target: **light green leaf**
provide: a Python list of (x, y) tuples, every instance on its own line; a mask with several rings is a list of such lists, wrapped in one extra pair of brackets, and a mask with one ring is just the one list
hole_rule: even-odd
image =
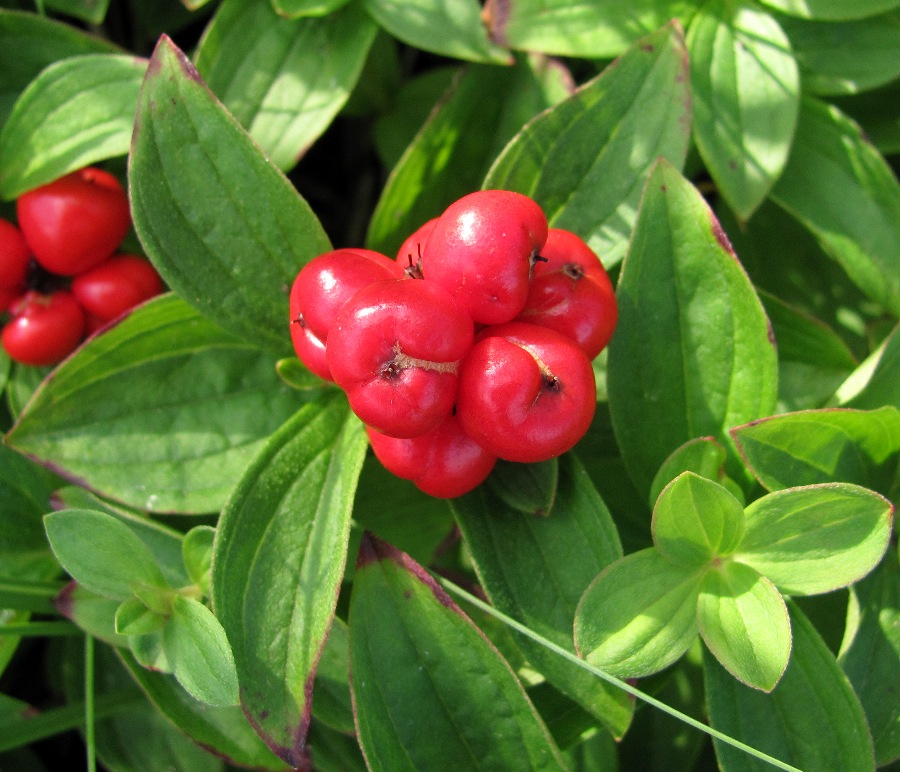
[(153, 610), (137, 598), (132, 598), (124, 601), (117, 608), (115, 616), (115, 630), (117, 634), (126, 636), (147, 634), (161, 630), (167, 621), (167, 617), (159, 612)]
[(887, 404), (900, 410), (900, 326), (898, 324), (875, 353), (872, 359), (860, 366), (862, 383), (856, 383), (856, 372), (848, 379), (846, 396), (844, 386), (839, 390), (838, 396), (842, 405), (849, 408), (868, 409), (873, 410)]
[(73, 622), (90, 635), (115, 647), (128, 646), (128, 638), (115, 632), (115, 616), (121, 601), (91, 592), (73, 580), (59, 594), (53, 603), (58, 612)]
[(727, 455), (725, 448), (713, 437), (702, 437), (688, 441), (672, 452), (662, 465), (652, 481), (648, 501), (651, 508), (655, 505), (658, 498), (664, 488), (683, 472), (692, 472), (719, 484), (736, 498), (743, 503), (743, 492), (736, 483), (725, 475), (724, 466)]
[(294, 18), (304, 16), (323, 16), (333, 12), (347, 4), (348, 0), (273, 0), (273, 6), (278, 14), (288, 18)]
[(210, 589), (210, 573), (213, 551), (213, 544), (216, 531), (212, 526), (196, 526), (186, 533), (182, 542), (182, 555), (184, 565), (190, 578), (199, 588), (203, 595), (209, 595)]
[(837, 21), (870, 17), (897, 8), (900, 4), (897, 0), (854, 0), (850, 3), (845, 0), (762, 0), (763, 4), (801, 18)]

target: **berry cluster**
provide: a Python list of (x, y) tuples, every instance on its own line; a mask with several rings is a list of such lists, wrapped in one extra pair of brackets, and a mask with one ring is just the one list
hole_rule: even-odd
[(608, 343), (618, 318), (613, 287), (599, 259), (581, 238), (568, 231), (549, 228), (545, 214), (531, 198), (511, 191), (489, 190), (466, 195), (416, 231), (403, 244), (396, 260), (366, 249), (340, 249), (318, 256), (300, 270), (290, 295), (291, 333), (297, 355), (313, 372), (345, 389), (351, 407), (365, 424), (375, 454), (386, 468), (435, 497), (455, 497), (472, 489), (486, 478), (497, 459), (529, 463), (554, 457), (571, 448), (587, 431), (596, 407), (596, 388), (591, 361)]
[(0, 313), (11, 317), (2, 329), (2, 345), (12, 359), (23, 364), (41, 366), (56, 364), (73, 351), (84, 337), (141, 302), (163, 291), (163, 283), (150, 262), (135, 255), (114, 254), (129, 231), (131, 220), (126, 193), (116, 177), (102, 170), (88, 167), (21, 195), (16, 201), (17, 226), (0, 218)]

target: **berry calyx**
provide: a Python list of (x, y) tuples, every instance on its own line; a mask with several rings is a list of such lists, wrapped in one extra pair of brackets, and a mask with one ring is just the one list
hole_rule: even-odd
[(401, 244), (395, 260), (402, 270), (402, 275), (408, 278), (420, 279), (424, 278), (422, 262), (422, 256), (424, 247), (439, 218), (432, 218), (418, 228)]
[(117, 317), (142, 302), (161, 293), (164, 288), (161, 278), (151, 263), (136, 255), (117, 255), (75, 277), (71, 285), (72, 294), (91, 318), (104, 323)]
[(10, 358), (19, 363), (35, 366), (46, 366), (56, 364), (70, 354), (80, 343), (85, 331), (85, 317), (82, 308), (69, 292), (60, 290), (47, 294), (30, 291), (12, 303), (9, 309), (13, 319), (4, 327), (1, 336), (3, 346)]

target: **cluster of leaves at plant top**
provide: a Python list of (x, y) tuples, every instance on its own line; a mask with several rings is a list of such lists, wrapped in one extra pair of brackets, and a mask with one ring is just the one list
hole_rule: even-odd
[[(44, 0), (35, 7), (3, 0), (0, 17), (0, 216), (14, 220), (17, 195), (86, 165), (102, 165), (127, 183), (134, 223), (127, 247), (149, 257), (171, 290), (103, 329), (53, 370), (17, 366), (0, 354), (3, 442), (0, 461), (0, 767), (49, 770), (83, 753), (109, 770), (372, 769), (752, 770), (773, 768), (845, 772), (893, 765), (900, 757), (900, 569), (893, 527), (900, 451), (900, 100), (900, 0), (593, 0), (406, 0)], [(478, 188), (506, 188), (533, 196), (554, 226), (576, 231), (595, 249), (616, 282), (621, 321), (608, 350), (595, 361), (599, 400), (594, 426), (571, 453), (536, 466), (502, 463), (480, 488), (452, 502), (431, 499), (382, 470), (340, 391), (309, 374), (294, 356), (288, 332), (288, 289), (304, 263), (335, 246), (364, 246), (393, 255), (407, 234), (462, 195)]]

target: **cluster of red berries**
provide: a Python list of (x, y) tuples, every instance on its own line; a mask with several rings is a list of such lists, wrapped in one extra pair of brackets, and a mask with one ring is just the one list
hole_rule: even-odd
[(10, 317), (2, 331), (2, 344), (10, 358), (23, 364), (41, 366), (56, 364), (71, 353), (86, 336), (139, 303), (163, 291), (163, 284), (153, 265), (139, 256), (115, 253), (132, 226), (127, 196), (116, 176), (90, 166), (21, 195), (16, 202), (17, 225), (0, 218), (0, 313)]
[(587, 431), (596, 407), (596, 387), (591, 361), (608, 343), (618, 318), (613, 287), (598, 257), (581, 238), (568, 231), (549, 228), (545, 214), (531, 198), (511, 191), (489, 190), (466, 195), (412, 234), (404, 243), (396, 259), (365, 249), (340, 249), (318, 256), (300, 270), (290, 295), (291, 335), (297, 355), (313, 372), (345, 389), (351, 407), (365, 424), (375, 454), (387, 469), (436, 497), (455, 497), (472, 489), (485, 479), (498, 459), (530, 463), (555, 457), (571, 448)]

